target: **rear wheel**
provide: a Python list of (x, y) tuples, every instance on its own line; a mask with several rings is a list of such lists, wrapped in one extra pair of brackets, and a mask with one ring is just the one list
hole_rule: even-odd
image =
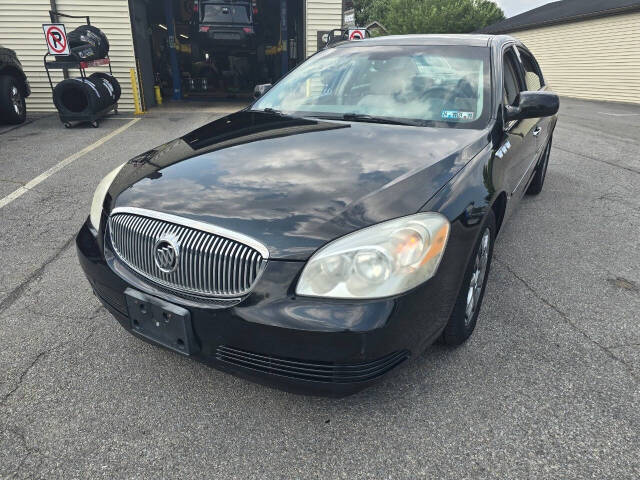
[(535, 195), (539, 194), (542, 190), (546, 176), (549, 160), (551, 147), (552, 143), (551, 137), (543, 153), (539, 164), (534, 175), (534, 177), (526, 193), (529, 195)]
[(490, 268), (496, 231), (496, 220), (492, 209), (485, 221), (466, 270), (464, 279), (452, 314), (442, 336), (442, 342), (453, 347), (463, 343), (473, 334), (481, 307)]
[(14, 77), (9, 75), (0, 75), (0, 121), (12, 124), (18, 124), (23, 123), (26, 119), (26, 102), (22, 90), (22, 86), (18, 80)]

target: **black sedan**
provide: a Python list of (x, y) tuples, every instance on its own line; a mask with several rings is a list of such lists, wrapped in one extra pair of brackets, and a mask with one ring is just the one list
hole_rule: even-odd
[(78, 255), (95, 293), (126, 330), (143, 339), (226, 370), (290, 390), (322, 394), (347, 394), (365, 387), (439, 339), (447, 345), (461, 345), (474, 331), (483, 299), (496, 235), (525, 193), (539, 194), (544, 182), (559, 101), (546, 84), (534, 56), (512, 37), (470, 35), (389, 37), (335, 45), (315, 55), (275, 85), (260, 89), (264, 94), (247, 109), (215, 121), (133, 159), (109, 174), (97, 188), (89, 218), (77, 237)]

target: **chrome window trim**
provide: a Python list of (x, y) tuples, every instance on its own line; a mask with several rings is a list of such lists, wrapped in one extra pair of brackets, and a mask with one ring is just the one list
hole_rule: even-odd
[(193, 229), (202, 231), (242, 243), (258, 251), (262, 256), (265, 261), (269, 259), (269, 251), (266, 246), (253, 238), (244, 234), (211, 224), (153, 210), (135, 207), (116, 207), (110, 212), (110, 216), (125, 213), (141, 216), (164, 221)]

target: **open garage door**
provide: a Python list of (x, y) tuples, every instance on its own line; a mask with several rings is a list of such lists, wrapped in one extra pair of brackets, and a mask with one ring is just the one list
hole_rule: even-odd
[(251, 97), (255, 84), (274, 82), (304, 60), (304, 0), (132, 0), (132, 16), (145, 17), (132, 23), (134, 30), (140, 25), (145, 25), (145, 32), (135, 32), (137, 58), (150, 58), (150, 67), (141, 73), (143, 91), (152, 91), (158, 85), (164, 98), (210, 100), (235, 98), (242, 99)]

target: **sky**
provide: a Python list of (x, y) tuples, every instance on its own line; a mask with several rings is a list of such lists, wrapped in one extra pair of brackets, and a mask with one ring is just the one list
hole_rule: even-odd
[(502, 8), (507, 18), (517, 15), (524, 12), (535, 8), (545, 4), (550, 3), (555, 0), (495, 0), (498, 5)]

